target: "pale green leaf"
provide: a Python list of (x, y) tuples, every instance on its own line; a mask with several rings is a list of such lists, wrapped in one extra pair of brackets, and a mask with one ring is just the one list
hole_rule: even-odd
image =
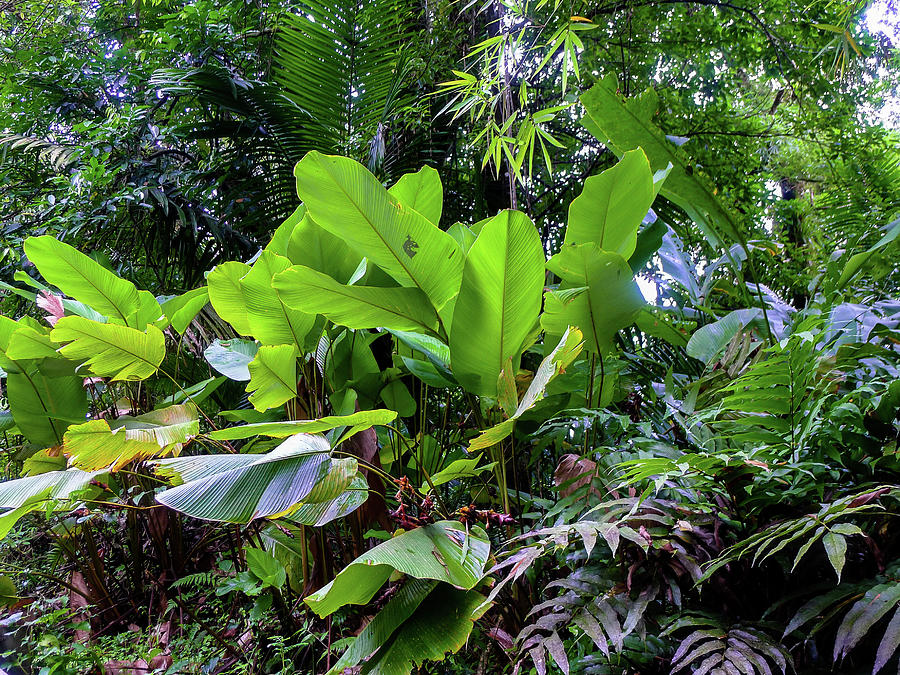
[(105, 468), (113, 472), (132, 461), (179, 452), (183, 445), (199, 433), (198, 409), (192, 404), (171, 406), (134, 417), (125, 415), (113, 420), (100, 419), (69, 427), (64, 436), (63, 451), (69, 458), (69, 464), (85, 471), (93, 471)]
[(435, 225), (439, 225), (443, 203), (443, 188), (438, 172), (430, 166), (424, 166), (417, 172), (403, 175), (388, 191), (389, 194), (405, 205), (417, 211)]
[(24, 244), (25, 253), (46, 280), (68, 295), (109, 317), (115, 317), (123, 323), (138, 309), (139, 301), (137, 289), (131, 282), (120, 278), (92, 259), (50, 235), (27, 238)]
[(156, 372), (165, 356), (165, 339), (163, 333), (156, 326), (150, 325), (143, 331), (115, 324), (103, 324), (75, 316), (60, 318), (51, 332), (51, 339), (59, 343), (67, 343), (58, 351), (66, 357), (76, 361), (81, 361), (96, 375), (114, 380), (140, 380), (148, 378)]
[(330, 446), (323, 437), (303, 434), (297, 434), (287, 439), (272, 451), (263, 455), (218, 455), (154, 460), (158, 473), (166, 476), (177, 475), (184, 483), (157, 494), (156, 501), (192, 517), (222, 522), (247, 523), (257, 518), (274, 517), (288, 513), (300, 503), (308, 499), (322, 481), (334, 474), (327, 489), (319, 490), (315, 497), (319, 502), (333, 499), (347, 488), (356, 472), (356, 462), (353, 458), (333, 460), (330, 455)]
[(303, 420), (249, 424), (209, 432), (208, 436), (217, 440), (234, 440), (248, 438), (255, 436), (266, 436), (279, 438), (301, 433), (321, 433), (342, 426), (360, 426), (367, 429), (372, 426), (389, 424), (396, 419), (397, 413), (391, 410), (369, 410), (356, 412), (352, 414), (343, 416), (328, 416), (315, 420)]
[(246, 391), (251, 393), (249, 400), (256, 410), (261, 412), (281, 405), (297, 396), (296, 387), (296, 361), (298, 353), (295, 344), (260, 347), (255, 357), (248, 366), (250, 378)]
[(383, 269), (402, 285), (421, 289), (439, 312), (459, 291), (464, 255), (454, 240), (417, 211), (407, 207), (389, 194), (373, 175), (361, 165), (351, 159), (310, 152), (296, 165), (297, 190), (313, 219), (325, 229), (342, 238), (358, 252)]
[(289, 307), (311, 314), (321, 314), (334, 323), (354, 329), (383, 328), (405, 331), (437, 332), (439, 323), (438, 315), (421, 289), (405, 287), (383, 288), (340, 284), (329, 276), (304, 266), (293, 266), (275, 276), (273, 285), (283, 303)]
[(304, 600), (320, 618), (328, 615), (346, 604), (366, 604), (395, 570), (416, 578), (443, 581), (467, 590), (473, 588), (482, 577), (490, 548), (490, 543), (484, 530), (476, 526), (466, 529), (462, 524), (450, 521), (440, 521), (398, 535), (370, 550), (345, 567), (332, 582)]
[(520, 212), (507, 210), (502, 212), (486, 223), (466, 258), (461, 287), (455, 306), (450, 334), (451, 365), (454, 377), (463, 387), (476, 394), (496, 397), (498, 376), (508, 359), (518, 362), (526, 337), (530, 334), (538, 319), (544, 282), (544, 253), (539, 234), (530, 219)]
[(201, 287), (165, 301), (162, 305), (162, 309), (170, 324), (179, 334), (183, 334), (192, 321), (209, 301), (209, 287)]
[(230, 379), (238, 381), (245, 381), (250, 380), (250, 372), (248, 367), (255, 357), (258, 351), (258, 346), (255, 341), (239, 339), (223, 340), (217, 339), (204, 350), (204, 356), (208, 363), (217, 371)]
[(644, 152), (639, 148), (625, 152), (618, 164), (600, 174), (586, 178), (582, 194), (570, 203), (564, 242), (568, 244), (582, 244), (595, 241), (602, 250), (618, 253), (627, 260), (635, 251), (639, 226), (646, 215), (656, 195), (650, 165)]

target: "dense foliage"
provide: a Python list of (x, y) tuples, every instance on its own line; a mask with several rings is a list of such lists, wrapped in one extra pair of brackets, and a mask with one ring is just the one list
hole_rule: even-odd
[(663, 673), (886, 672), (900, 661), (900, 275), (900, 140), (891, 127), (899, 70), (888, 37), (866, 30), (864, 3), (726, 2), (503, 2), (156, 0), (23, 0), (0, 9), (2, 86), (0, 400), (4, 479), (0, 484), (0, 667), (24, 673)]

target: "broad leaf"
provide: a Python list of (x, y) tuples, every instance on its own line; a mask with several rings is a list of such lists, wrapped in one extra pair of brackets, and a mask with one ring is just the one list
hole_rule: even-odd
[(332, 500), (319, 502), (306, 502), (302, 503), (283, 518), (292, 522), (315, 527), (320, 527), (334, 520), (344, 517), (358, 508), (369, 498), (369, 487), (363, 475), (357, 474), (350, 482), (345, 491)]
[(170, 324), (179, 334), (183, 334), (192, 321), (209, 301), (209, 292), (208, 287), (201, 287), (172, 298), (162, 303), (162, 309)]
[(361, 165), (351, 159), (323, 155), (315, 151), (307, 154), (295, 167), (298, 194), (306, 205), (312, 218), (325, 229), (343, 238), (362, 255), (383, 269), (402, 285), (422, 289), (439, 313), (458, 291), (462, 272), (463, 255), (455, 241), (417, 211), (409, 208), (388, 193), (375, 177)]
[(477, 592), (456, 589), (447, 585), (423, 580), (413, 580), (404, 585), (390, 601), (363, 630), (327, 675), (338, 675), (365, 660), (364, 672), (373, 675), (408, 675), (416, 667), (428, 661), (442, 661), (447, 653), (455, 653), (465, 645), (480, 614), (476, 610), (485, 598)]
[(315, 315), (302, 312), (285, 306), (273, 287), (273, 279), (275, 275), (290, 267), (290, 261), (269, 251), (263, 251), (250, 270), (240, 281), (246, 308), (251, 335), (264, 344), (275, 345), (295, 345), (301, 353), (307, 351), (307, 337), (315, 322)]
[(248, 570), (266, 586), (281, 588), (286, 581), (286, 572), (284, 567), (274, 556), (267, 552), (258, 548), (249, 547), (244, 549)]
[(614, 334), (634, 321), (644, 304), (640, 291), (632, 278), (632, 271), (621, 255), (600, 250), (596, 243), (565, 247), (548, 262), (548, 267), (574, 288), (548, 292), (545, 296), (545, 311), (541, 319), (541, 325), (551, 335), (561, 335), (568, 326), (577, 326), (583, 332), (586, 349), (601, 355), (612, 351)]
[(443, 189), (439, 174), (435, 169), (429, 166), (424, 166), (417, 172), (403, 175), (388, 191), (389, 194), (405, 205), (417, 211), (435, 225), (439, 225), (443, 203)]
[(307, 215), (294, 230), (287, 248), (286, 254), (292, 264), (305, 266), (330, 276), (340, 283), (348, 283), (360, 264), (361, 255), (353, 251), (341, 237), (323, 228)]
[(346, 416), (328, 416), (315, 420), (304, 420), (250, 424), (213, 431), (206, 435), (217, 440), (234, 440), (254, 437), (259, 435), (280, 438), (289, 436), (299, 433), (321, 433), (342, 426), (359, 427), (359, 431), (372, 426), (389, 424), (397, 418), (397, 413), (391, 410), (360, 411)]
[(135, 460), (179, 452), (184, 444), (199, 433), (199, 421), (196, 406), (188, 404), (167, 407), (134, 417), (122, 416), (114, 420), (100, 419), (69, 427), (64, 436), (63, 452), (69, 457), (69, 464), (85, 471), (93, 471), (105, 468), (114, 471)]
[(641, 95), (625, 100), (618, 94), (615, 76), (609, 76), (581, 96), (587, 115), (582, 124), (602, 142), (608, 144), (620, 158), (629, 150), (642, 148), (654, 172), (673, 166), (660, 193), (682, 208), (703, 228), (706, 235), (712, 242), (721, 245), (723, 237), (737, 243), (742, 241), (739, 217), (722, 203), (710, 181), (693, 166), (679, 147), (667, 138), (651, 120), (658, 107), (657, 95), (652, 88), (645, 90)]
[(76, 361), (83, 361), (95, 375), (116, 380), (140, 380), (148, 378), (156, 372), (165, 356), (165, 339), (163, 334), (156, 326), (150, 325), (143, 331), (115, 324), (103, 324), (75, 316), (68, 316), (60, 319), (51, 332), (51, 339), (60, 343), (67, 343), (58, 351), (66, 357)]
[(258, 346), (255, 341), (239, 339), (223, 340), (217, 339), (204, 350), (204, 356), (208, 363), (218, 372), (233, 380), (240, 381), (250, 380), (250, 372), (248, 367), (255, 357), (258, 351)]
[(581, 195), (571, 202), (568, 213), (568, 222), (564, 240), (566, 244), (582, 244), (595, 241), (602, 250), (618, 253), (627, 260), (635, 251), (639, 226), (650, 208), (656, 195), (650, 165), (644, 152), (639, 148), (625, 153), (616, 165), (600, 174), (587, 178)]
[(455, 306), (450, 334), (451, 363), (454, 377), (463, 387), (476, 394), (497, 397), (497, 377), (509, 358), (517, 362), (526, 338), (532, 331), (538, 319), (544, 282), (544, 253), (539, 234), (528, 217), (517, 211), (502, 212), (486, 223), (466, 258), (461, 287)]
[(46, 447), (62, 443), (64, 433), (68, 425), (84, 421), (88, 408), (88, 398), (83, 386), (83, 378), (75, 375), (61, 376), (47, 376), (38, 365), (28, 364), (22, 371), (8, 373), (6, 392), (12, 417), (19, 430), (29, 442)]
[(74, 468), (63, 471), (55, 471), (8, 481), (0, 482), (0, 509), (17, 509), (39, 495), (50, 501), (59, 502), (76, 498), (78, 493), (90, 486), (91, 482), (99, 479), (105, 475), (106, 471), (86, 472)]
[(356, 474), (356, 459), (333, 460), (330, 455), (330, 446), (324, 437), (298, 434), (285, 440), (274, 450), (263, 455), (218, 455), (155, 460), (158, 474), (169, 476), (176, 475), (184, 483), (155, 495), (158, 502), (194, 518), (224, 522), (247, 523), (257, 518), (272, 517), (289, 512), (304, 500), (312, 501), (311, 494), (330, 474), (339, 474), (340, 479), (330, 481), (330, 485), (312, 497), (317, 501), (329, 501), (343, 492)]
[(334, 323), (354, 329), (387, 328), (396, 330), (434, 332), (438, 330), (439, 320), (436, 312), (423, 292), (417, 288), (398, 287), (394, 288), (371, 287), (340, 284), (331, 277), (304, 266), (292, 266), (274, 277), (273, 286), (282, 302), (289, 307), (312, 315), (321, 314)]
[(484, 530), (476, 526), (467, 529), (458, 522), (440, 521), (398, 535), (365, 553), (344, 568), (333, 581), (304, 600), (318, 616), (324, 617), (346, 604), (366, 604), (395, 570), (416, 578), (443, 581), (466, 590), (473, 588), (482, 577), (490, 548), (490, 543)]
[(207, 276), (208, 291), (210, 303), (220, 317), (231, 325), (238, 334), (245, 336), (252, 336), (243, 290), (239, 281), (251, 270), (249, 266), (243, 263), (231, 261), (216, 266)]
[(117, 276), (92, 259), (50, 235), (27, 238), (24, 244), (25, 253), (46, 280), (68, 295), (109, 317), (113, 317), (124, 323), (128, 323), (128, 318), (138, 310), (139, 304), (138, 291), (132, 283)]
[(254, 360), (247, 366), (251, 377), (246, 390), (252, 392), (249, 398), (251, 404), (260, 412), (279, 406), (296, 396), (296, 361), (298, 352), (296, 346), (292, 345), (268, 346), (260, 347)]
[(721, 319), (701, 327), (692, 334), (686, 345), (687, 354), (703, 362), (707, 365), (721, 353), (733, 339), (738, 332), (742, 330), (762, 312), (757, 308), (733, 310)]

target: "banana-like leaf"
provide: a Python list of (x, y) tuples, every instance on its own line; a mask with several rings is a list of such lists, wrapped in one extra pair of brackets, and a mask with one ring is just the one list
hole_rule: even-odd
[(545, 293), (545, 310), (540, 323), (549, 335), (560, 335), (570, 326), (577, 326), (583, 332), (586, 348), (597, 354), (605, 354), (611, 350), (616, 332), (632, 323), (644, 305), (640, 291), (633, 280), (633, 273), (622, 255), (601, 250), (596, 243), (566, 246), (548, 262), (548, 268), (574, 287)]
[(162, 309), (170, 324), (179, 334), (183, 334), (191, 322), (209, 301), (209, 287), (201, 287), (169, 299), (162, 304)]
[(0, 509), (18, 509), (38, 495), (42, 496), (47, 500), (61, 502), (77, 497), (80, 492), (90, 486), (91, 482), (97, 480), (106, 475), (107, 471), (86, 472), (75, 468), (71, 468), (65, 471), (55, 471), (8, 481), (0, 482)]
[(564, 240), (566, 244), (597, 243), (601, 249), (617, 253), (627, 260), (635, 252), (638, 229), (651, 206), (656, 195), (650, 165), (644, 152), (639, 148), (625, 153), (616, 165), (598, 175), (587, 178), (581, 195), (571, 202), (568, 213), (568, 221)]
[(353, 251), (341, 237), (325, 229), (307, 215), (294, 229), (286, 250), (286, 255), (293, 264), (305, 266), (330, 276), (339, 283), (348, 283), (360, 264), (361, 255)]
[(300, 353), (314, 348), (315, 344), (307, 345), (307, 338), (315, 322), (315, 314), (310, 314), (285, 306), (273, 287), (273, 277), (291, 266), (289, 260), (270, 251), (263, 251), (250, 270), (239, 282), (246, 308), (248, 322), (252, 336), (264, 344), (273, 345), (295, 345)]
[(57, 347), (50, 338), (49, 334), (27, 324), (23, 319), (18, 322), (16, 327), (10, 336), (5, 351), (5, 356), (9, 359), (18, 361), (30, 359), (51, 358), (58, 358)]
[(104, 468), (114, 471), (135, 460), (179, 452), (184, 444), (199, 433), (198, 410), (193, 404), (171, 406), (134, 417), (123, 416), (111, 421), (100, 419), (69, 427), (64, 436), (63, 451), (69, 458), (69, 465), (87, 471), (94, 471)]
[(155, 325), (149, 325), (143, 332), (127, 326), (99, 323), (76, 316), (67, 316), (58, 320), (50, 335), (55, 342), (66, 343), (59, 351), (66, 357), (76, 361), (83, 361), (94, 374), (114, 380), (141, 380), (151, 376), (157, 371), (165, 355), (165, 339), (163, 334)]
[(439, 225), (443, 203), (443, 189), (439, 174), (435, 169), (429, 166), (424, 166), (417, 172), (403, 175), (387, 192), (405, 205), (419, 212), (435, 225)]
[(408, 675), (415, 666), (421, 666), (428, 661), (441, 661), (447, 653), (455, 653), (464, 646), (480, 614), (475, 611), (485, 598), (477, 592), (456, 589), (446, 584), (417, 579), (407, 582), (380, 612), (366, 626), (327, 675), (338, 675), (365, 660), (365, 672), (375, 675)]
[(148, 324), (153, 324), (162, 330), (168, 326), (170, 319), (165, 315), (159, 302), (153, 294), (145, 290), (139, 290), (138, 295), (139, 301), (138, 308), (129, 318), (128, 325), (139, 330), (144, 330)]
[(240, 381), (250, 381), (250, 372), (248, 367), (258, 353), (258, 344), (254, 341), (240, 339), (224, 340), (217, 339), (204, 350), (204, 356), (207, 361), (215, 370), (233, 380)]
[(301, 204), (277, 228), (270, 241), (264, 249), (281, 256), (287, 256), (287, 251), (293, 232), (302, 221), (306, 215), (306, 209), (305, 205)]
[(296, 396), (296, 361), (298, 352), (295, 344), (260, 347), (255, 357), (248, 366), (250, 378), (246, 391), (251, 393), (249, 400), (256, 410), (261, 412), (281, 405)]
[(360, 411), (346, 416), (328, 416), (315, 420), (303, 420), (249, 424), (227, 428), (210, 432), (209, 437), (218, 440), (234, 440), (248, 438), (259, 435), (280, 438), (290, 436), (299, 433), (321, 433), (342, 426), (357, 427), (361, 430), (377, 425), (387, 425), (396, 419), (397, 414), (394, 410), (376, 410)]
[(508, 358), (518, 362), (525, 340), (536, 324), (539, 316), (544, 279), (544, 252), (538, 232), (528, 217), (521, 212), (505, 210), (486, 223), (466, 258), (461, 287), (455, 306), (449, 342), (453, 375), (462, 386), (475, 394), (496, 397), (498, 377)]
[(257, 518), (269, 518), (289, 513), (301, 502), (323, 502), (332, 500), (345, 490), (357, 473), (356, 459), (331, 459), (329, 442), (321, 436), (298, 434), (287, 439), (272, 451), (263, 455), (219, 455), (162, 459), (153, 462), (161, 476), (176, 476), (183, 483), (156, 495), (157, 501), (173, 509), (192, 517), (220, 522), (247, 523)]
[(424, 292), (439, 313), (458, 292), (463, 268), (463, 254), (454, 240), (417, 211), (408, 207), (387, 192), (378, 180), (360, 164), (350, 159), (310, 152), (296, 166), (297, 189), (312, 218), (325, 229), (343, 238), (362, 255), (383, 269), (403, 286), (418, 288)]
[(69, 425), (84, 421), (89, 406), (82, 377), (75, 375), (52, 376), (45, 373), (40, 366), (33, 363), (24, 363), (19, 372), (8, 372), (6, 392), (12, 417), (19, 430), (29, 442), (45, 447), (61, 444), (64, 432)]
[(333, 581), (304, 600), (318, 616), (325, 617), (346, 604), (366, 604), (395, 570), (416, 578), (443, 581), (466, 590), (472, 589), (482, 577), (490, 549), (490, 543), (484, 530), (476, 526), (468, 528), (457, 522), (439, 521), (398, 535), (365, 553), (344, 568)]
[(252, 336), (243, 290), (239, 281), (251, 270), (249, 266), (240, 262), (230, 261), (216, 266), (207, 276), (208, 291), (210, 303), (220, 317), (231, 325), (239, 335)]
[(344, 517), (361, 506), (369, 498), (369, 487), (364, 475), (357, 474), (342, 493), (333, 499), (320, 502), (303, 502), (284, 518), (289, 521), (315, 527), (320, 527), (334, 520)]
[(113, 317), (126, 324), (139, 307), (138, 291), (132, 283), (117, 276), (92, 259), (50, 235), (26, 238), (24, 249), (28, 258), (37, 268), (45, 279), (68, 295), (109, 317)]
[(648, 158), (653, 171), (665, 170), (671, 165), (671, 170), (661, 191), (662, 195), (686, 211), (700, 225), (709, 241), (722, 246), (723, 238), (736, 242), (742, 242), (740, 218), (717, 197), (715, 188), (690, 161), (679, 147), (668, 139), (650, 120), (658, 108), (658, 97), (651, 87), (638, 96), (625, 100), (618, 94), (615, 76), (609, 76), (582, 95), (581, 100), (588, 115), (581, 123), (599, 140), (610, 146), (620, 158), (628, 151), (641, 147)]
[(744, 328), (760, 314), (761, 310), (757, 308), (751, 308), (732, 311), (719, 320), (701, 327), (692, 334), (686, 345), (687, 354), (707, 364), (719, 355), (732, 340), (738, 332)]
[(314, 315), (320, 313), (334, 323), (354, 329), (383, 328), (406, 331), (419, 331), (436, 333), (439, 324), (438, 315), (421, 289), (401, 287), (383, 288), (340, 284), (331, 277), (304, 266), (291, 266), (275, 276), (272, 284), (282, 302), (289, 307)]
[(480, 433), (469, 445), (469, 451), (485, 449), (498, 443), (511, 434), (516, 420), (544, 397), (548, 385), (555, 377), (566, 369), (580, 354), (584, 345), (584, 338), (581, 331), (573, 327), (567, 327), (556, 347), (544, 358), (524, 395), (510, 418)]

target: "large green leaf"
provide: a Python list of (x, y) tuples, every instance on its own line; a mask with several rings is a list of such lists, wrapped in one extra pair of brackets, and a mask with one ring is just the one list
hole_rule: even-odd
[(238, 334), (245, 336), (252, 336), (243, 290), (239, 281), (251, 270), (249, 266), (240, 262), (230, 261), (216, 266), (207, 276), (208, 291), (210, 303), (220, 317), (231, 325)]
[(307, 215), (294, 229), (287, 247), (286, 254), (292, 264), (305, 266), (330, 276), (340, 283), (348, 283), (359, 265), (362, 256), (352, 250), (342, 238), (324, 228)]
[(71, 468), (65, 471), (53, 471), (37, 475), (6, 481), (0, 483), (0, 509), (18, 509), (39, 495), (49, 501), (60, 502), (76, 498), (81, 491), (89, 487), (91, 483), (105, 475), (106, 471), (85, 472), (75, 468)]
[(404, 175), (388, 190), (389, 194), (405, 205), (419, 212), (435, 225), (439, 225), (443, 203), (443, 189), (439, 174), (436, 170), (428, 166), (424, 166), (417, 172)]
[(307, 351), (306, 347), (314, 347), (315, 342), (307, 346), (307, 337), (315, 322), (315, 315), (302, 312), (286, 306), (280, 299), (273, 286), (273, 279), (277, 273), (282, 272), (291, 266), (289, 260), (270, 251), (263, 251), (250, 270), (239, 282), (243, 295), (251, 335), (264, 344), (273, 345), (295, 345), (301, 353)]
[(383, 269), (402, 285), (422, 289), (439, 313), (458, 292), (463, 263), (463, 254), (454, 240), (417, 211), (407, 207), (387, 192), (374, 176), (361, 165), (351, 159), (310, 152), (296, 166), (297, 189), (312, 218), (324, 228), (343, 238), (360, 253)]
[(448, 585), (426, 580), (411, 580), (403, 586), (389, 602), (366, 626), (327, 675), (338, 675), (366, 660), (361, 672), (382, 675), (408, 675), (414, 666), (421, 666), (427, 661), (441, 661), (447, 653), (455, 653), (464, 646), (479, 615), (474, 611), (484, 599), (478, 592), (455, 589)]
[(632, 278), (633, 273), (624, 258), (619, 254), (601, 250), (595, 242), (573, 246), (567, 245), (548, 262), (548, 267), (571, 287), (545, 293), (545, 310), (540, 322), (549, 335), (560, 335), (570, 326), (578, 326), (584, 335), (586, 348), (595, 353), (604, 354), (612, 350), (615, 333), (634, 321), (644, 304), (640, 291)]
[(692, 334), (686, 345), (687, 354), (707, 364), (719, 355), (732, 340), (738, 332), (742, 330), (762, 312), (757, 308), (751, 308), (732, 311), (721, 319), (701, 327)]
[(568, 213), (568, 220), (565, 236), (565, 244), (582, 244), (594, 241), (604, 250), (618, 253), (627, 260), (635, 251), (639, 226), (652, 204), (656, 194), (649, 162), (640, 148), (625, 153), (616, 165), (598, 175), (587, 178), (581, 195), (571, 202)]
[(58, 351), (66, 357), (76, 361), (83, 361), (95, 375), (116, 380), (141, 380), (155, 374), (165, 356), (165, 339), (163, 333), (155, 326), (149, 324), (143, 332), (127, 326), (98, 323), (75, 315), (60, 318), (51, 332), (51, 339), (60, 343), (67, 343)]
[(88, 408), (88, 398), (83, 386), (83, 377), (75, 375), (56, 376), (46, 375), (37, 364), (25, 364), (20, 371), (8, 373), (6, 391), (12, 416), (19, 430), (29, 442), (46, 447), (62, 443), (64, 433), (68, 425), (84, 421)]
[(450, 336), (451, 363), (454, 376), (459, 383), (471, 392), (492, 397), (497, 395), (497, 377), (508, 359), (518, 360), (525, 340), (537, 323), (544, 280), (544, 253), (539, 234), (528, 217), (520, 212), (507, 210), (500, 213), (486, 223), (466, 257), (460, 292), (455, 306)]
[(135, 460), (179, 452), (184, 444), (199, 433), (198, 410), (193, 404), (171, 406), (134, 417), (125, 415), (113, 420), (100, 419), (69, 427), (64, 436), (63, 452), (68, 456), (70, 465), (86, 471), (93, 471), (105, 468), (114, 471)]
[(658, 107), (657, 95), (651, 87), (636, 97), (624, 99), (618, 94), (615, 76), (608, 76), (580, 97), (588, 116), (583, 121), (584, 126), (603, 143), (608, 144), (620, 158), (629, 150), (643, 148), (653, 171), (665, 170), (670, 164), (672, 168), (661, 191), (663, 195), (686, 211), (703, 229), (706, 237), (720, 246), (724, 237), (734, 242), (742, 242), (740, 218), (718, 198), (714, 186), (685, 155), (651, 120)]
[(344, 517), (358, 508), (369, 498), (369, 486), (363, 474), (357, 474), (343, 492), (332, 500), (318, 502), (304, 502), (285, 516), (285, 520), (314, 527), (320, 527), (334, 520)]
[(157, 494), (156, 500), (167, 506), (192, 517), (223, 522), (246, 523), (258, 518), (272, 517), (288, 513), (302, 501), (323, 502), (332, 500), (346, 489), (357, 472), (356, 460), (352, 458), (335, 460), (331, 458), (329, 442), (321, 436), (298, 434), (285, 440), (275, 449), (263, 455), (219, 455), (163, 459), (153, 462), (161, 475), (178, 477), (183, 483)]
[(310, 314), (321, 314), (334, 323), (354, 329), (363, 329), (383, 327), (397, 330), (437, 332), (439, 323), (437, 313), (421, 289), (404, 287), (386, 288), (338, 284), (332, 277), (303, 266), (293, 266), (275, 276), (273, 284), (282, 302), (288, 306)]
[(509, 418), (500, 423), (481, 432), (469, 445), (470, 452), (487, 448), (497, 444), (511, 434), (516, 420), (522, 415), (536, 405), (545, 395), (548, 384), (571, 364), (580, 354), (584, 345), (584, 339), (581, 331), (572, 327), (567, 327), (556, 347), (544, 358), (522, 398)]
[(260, 347), (254, 360), (247, 366), (251, 377), (246, 390), (251, 393), (249, 400), (256, 410), (261, 412), (281, 405), (296, 396), (296, 361), (298, 353), (295, 344)]
[(328, 416), (315, 420), (303, 420), (249, 424), (213, 431), (206, 435), (217, 440), (234, 440), (248, 438), (259, 435), (280, 438), (300, 433), (321, 433), (342, 426), (357, 427), (361, 430), (372, 426), (389, 424), (396, 419), (397, 414), (394, 410), (376, 410), (360, 411), (349, 415), (341, 416)]
[(162, 310), (172, 326), (179, 334), (183, 334), (191, 322), (209, 301), (208, 287), (202, 287), (169, 299), (162, 304)]
[(204, 351), (204, 356), (207, 361), (215, 370), (233, 380), (242, 381), (250, 380), (249, 364), (253, 361), (258, 351), (258, 344), (254, 341), (240, 339), (224, 340), (216, 339)]
[(138, 291), (132, 283), (117, 276), (92, 259), (50, 235), (27, 238), (24, 244), (25, 253), (46, 280), (70, 296), (88, 305), (104, 315), (116, 318), (124, 323), (139, 309)]
[(457, 522), (440, 521), (398, 535), (365, 553), (344, 568), (333, 581), (304, 600), (318, 616), (324, 617), (346, 604), (366, 604), (395, 570), (416, 578), (443, 581), (466, 590), (473, 588), (482, 577), (490, 549), (490, 543), (484, 530), (476, 526), (468, 528)]

